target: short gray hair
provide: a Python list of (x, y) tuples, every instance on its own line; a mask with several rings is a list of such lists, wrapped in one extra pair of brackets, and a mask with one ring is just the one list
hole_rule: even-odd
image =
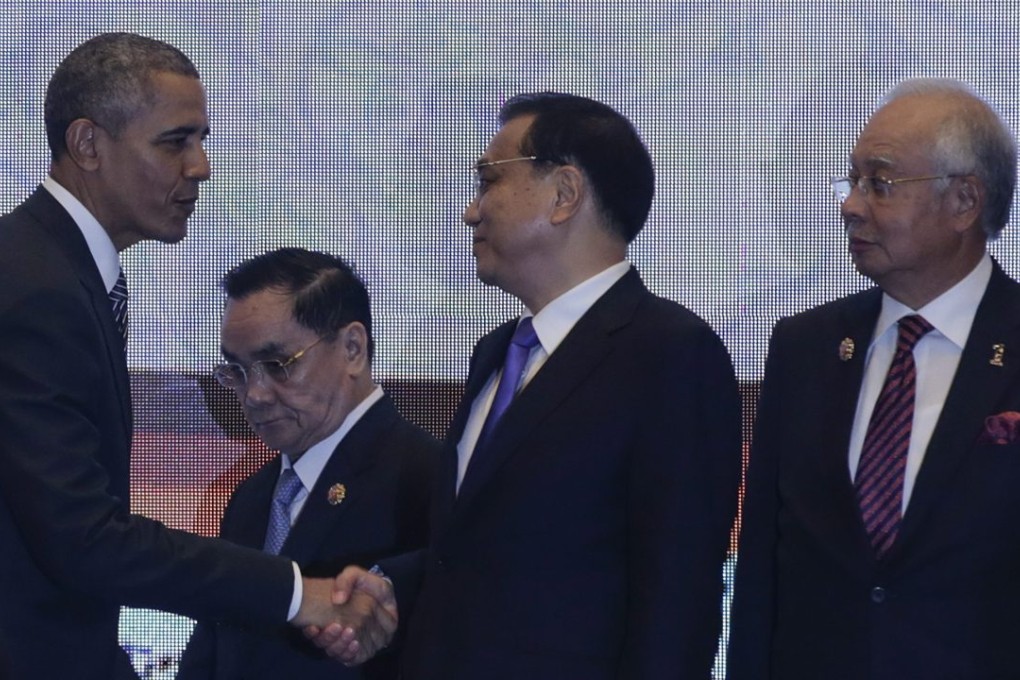
[(189, 58), (176, 48), (166, 43), (131, 33), (106, 33), (95, 37), (81, 44), (65, 57), (50, 79), (45, 98), (44, 117), (48, 142), (53, 160), (58, 160), (67, 150), (65, 135), (70, 122), (84, 117), (102, 126), (114, 136), (120, 133), (126, 123), (146, 105), (151, 95), (150, 81), (153, 74), (167, 72), (199, 79), (198, 71)]
[(956, 79), (942, 78), (916, 78), (902, 81), (883, 97), (882, 106), (905, 96), (938, 96), (953, 101), (954, 107), (939, 128), (932, 155), (940, 174), (974, 174), (981, 180), (986, 192), (986, 200), (981, 219), (982, 227), (989, 239), (996, 238), (1008, 222), (1017, 178), (1017, 147), (1014, 134), (999, 113), (969, 85)]

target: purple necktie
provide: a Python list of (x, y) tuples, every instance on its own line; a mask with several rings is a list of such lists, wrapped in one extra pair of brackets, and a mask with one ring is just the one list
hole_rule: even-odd
[(854, 482), (855, 490), (866, 531), (876, 555), (881, 560), (896, 540), (902, 517), (904, 475), (914, 412), (916, 373), (913, 351), (918, 341), (934, 327), (921, 316), (913, 315), (899, 319), (896, 351), (870, 420)]
[(495, 426), (509, 406), (515, 395), (532, 348), (538, 345), (538, 338), (534, 330), (531, 316), (521, 320), (512, 337), (503, 366), (502, 375), (491, 406), (475, 448), (478, 450), (488, 438)]

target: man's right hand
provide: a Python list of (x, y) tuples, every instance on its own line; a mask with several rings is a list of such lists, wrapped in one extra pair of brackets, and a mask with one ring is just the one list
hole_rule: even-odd
[[(305, 592), (301, 609), (292, 624), (303, 627), (306, 636), (331, 657), (349, 666), (362, 664), (389, 644), (398, 624), (397, 606), (392, 586), (388, 580), (356, 566), (349, 566), (332, 581), (321, 579), (304, 579)], [(330, 607), (323, 610), (323, 596)], [(306, 602), (310, 606), (306, 612)]]

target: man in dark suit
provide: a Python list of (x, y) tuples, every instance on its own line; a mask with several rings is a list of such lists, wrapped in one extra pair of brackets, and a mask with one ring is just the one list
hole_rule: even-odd
[[(402, 418), (370, 374), (374, 346), (369, 296), (362, 282), (342, 259), (297, 248), (269, 252), (239, 265), (225, 276), (223, 286), (228, 296), (222, 327), (222, 350), (229, 362), (214, 371), (220, 383), (234, 390), (250, 425), (280, 455), (240, 485), (229, 502), (222, 521), (220, 537), (261, 550), (266, 542), (275, 492), (286, 469), (295, 472), (302, 483), (287, 511), (295, 517), (279, 552), (296, 561), (305, 575), (330, 577), (351, 563), (369, 567), (384, 556), (419, 548), (426, 545), (429, 491), (440, 443)], [(181, 663), (180, 680), (251, 678), (396, 678), (395, 657), (386, 653), (358, 668), (343, 669), (285, 623), (268, 628), (199, 622)]]
[[(627, 246), (643, 226), (651, 205), (655, 180), (650, 157), (630, 122), (606, 105), (578, 96), (546, 93), (514, 97), (501, 110), (501, 127), (476, 165), (478, 189), (463, 218), (471, 229), (479, 279), (513, 294), (527, 308), (522, 318), (499, 327), (479, 342), (471, 360), (465, 395), (448, 435), (449, 448), (434, 505), (432, 537), (428, 551), (380, 563), (393, 584), (408, 637), (402, 665), (407, 680), (517, 679), (710, 678), (720, 628), (721, 572), (734, 513), (740, 462), (740, 410), (738, 392), (728, 353), (712, 330), (689, 310), (650, 293), (626, 258)], [(353, 568), (340, 576), (338, 587), (382, 588), (371, 576)], [(492, 415), (515, 389), (519, 392), (497, 421)], [(523, 357), (523, 367), (508, 367), (514, 357)]]
[(1016, 178), (1016, 142), (1002, 119), (968, 87), (956, 81), (910, 80), (896, 87), (864, 128), (850, 157), (850, 177), (835, 181), (854, 265), (878, 286), (779, 322), (773, 332), (752, 448), (738, 558), (728, 665), (731, 680), (866, 680), (1015, 678), (1020, 668), (1020, 588), (1015, 577), (1019, 569), (1020, 440), (1012, 427), (1020, 416), (1020, 364), (1014, 351), (1020, 344), (1020, 285), (1006, 276), (986, 252), (987, 241), (997, 236), (1008, 220)]
[[(211, 171), (202, 143), (209, 130), (204, 92), (195, 67), (185, 55), (167, 44), (130, 34), (105, 34), (83, 43), (61, 63), (47, 87), (45, 116), (52, 161), (49, 177), (23, 204), (0, 220), (0, 473), (0, 648), (6, 649), (11, 678), (134, 678), (129, 661), (116, 642), (120, 605), (159, 608), (199, 618), (220, 617), (269, 623), (325, 624), (341, 612), (332, 612), (329, 579), (303, 579), (291, 560), (169, 529), (154, 521), (130, 514), (129, 463), (132, 420), (125, 353), (126, 295), (117, 253), (144, 239), (173, 242), (183, 238), (202, 183)], [(366, 624), (373, 625), (377, 610), (363, 597), (359, 605)], [(367, 646), (384, 644), (387, 630), (376, 630)]]

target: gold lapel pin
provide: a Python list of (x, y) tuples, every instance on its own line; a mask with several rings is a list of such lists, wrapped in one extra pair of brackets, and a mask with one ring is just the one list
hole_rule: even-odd
[(347, 492), (345, 484), (337, 483), (331, 486), (328, 491), (328, 500), (329, 504), (335, 506), (340, 504), (345, 500)]
[(841, 342), (839, 348), (839, 357), (841, 361), (845, 362), (849, 361), (853, 358), (855, 349), (855, 344), (852, 338), (846, 337)]
[(1004, 367), (1004, 360), (1005, 345), (1001, 343), (997, 343), (992, 346), (993, 355), (989, 362), (989, 364), (993, 366), (1000, 367)]

